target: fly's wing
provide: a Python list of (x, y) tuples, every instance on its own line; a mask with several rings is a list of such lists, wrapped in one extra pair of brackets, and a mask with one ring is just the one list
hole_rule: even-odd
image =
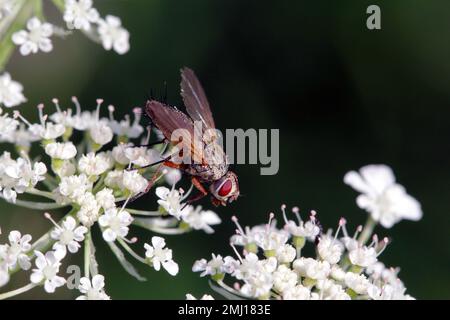
[(194, 121), (201, 121), (204, 127), (205, 126), (204, 130), (209, 129), (214, 129), (215, 125), (213, 117), (210, 108), (209, 104), (204, 91), (198, 79), (193, 71), (186, 67), (181, 70), (181, 95), (188, 113)]
[[(194, 161), (204, 163), (203, 154), (203, 145), (201, 141), (199, 141), (197, 137), (201, 137), (201, 133), (194, 134), (194, 125), (191, 118), (190, 118), (185, 114), (177, 109), (166, 105), (155, 100), (152, 100), (147, 102), (145, 109), (146, 113), (157, 127), (162, 132), (166, 139), (174, 144), (178, 145), (194, 157)], [(181, 137), (181, 145), (179, 145), (180, 141)]]

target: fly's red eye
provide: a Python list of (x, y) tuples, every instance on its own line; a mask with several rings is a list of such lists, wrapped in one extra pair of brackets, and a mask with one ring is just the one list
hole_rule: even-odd
[(219, 196), (224, 197), (228, 195), (231, 192), (232, 188), (232, 184), (231, 180), (227, 180), (220, 188), (218, 192)]

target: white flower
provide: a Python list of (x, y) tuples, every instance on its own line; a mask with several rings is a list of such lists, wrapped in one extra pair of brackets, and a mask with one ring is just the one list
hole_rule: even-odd
[(32, 124), (29, 129), (34, 135), (39, 136), (44, 140), (49, 140), (51, 141), (60, 137), (65, 133), (66, 129), (63, 124), (56, 124), (47, 121), (47, 116), (43, 114), (44, 105), (40, 104), (38, 107), (40, 120), (41, 124)]
[(62, 143), (58, 142), (52, 142), (54, 143), (50, 143), (45, 146), (45, 150), (46, 154), (50, 156), (52, 158), (64, 160), (68, 160), (73, 158), (75, 157), (77, 153), (77, 149), (76, 148), (72, 142), (66, 142)]
[(406, 289), (402, 286), (398, 286), (387, 284), (385, 286), (379, 287), (371, 284), (367, 290), (368, 296), (374, 300), (414, 300), (414, 298), (409, 295), (406, 295), (405, 292)]
[(176, 184), (181, 180), (182, 176), (182, 174), (180, 170), (171, 168), (167, 168), (169, 169), (165, 169), (164, 174), (164, 178), (168, 185), (174, 185)]
[(44, 180), (47, 170), (45, 165), (41, 162), (37, 162), (32, 165), (29, 159), (25, 159), (20, 157), (16, 160), (11, 159), (10, 154), (11, 153), (5, 152), (0, 157), (0, 191), (2, 191), (2, 195), (7, 201), (15, 203), (17, 195), (22, 193), (26, 190), (35, 186), (40, 181)]
[(285, 245), (280, 246), (276, 252), (277, 260), (281, 263), (289, 263), (293, 261), (296, 257), (296, 249), (292, 246), (288, 244), (283, 244)]
[[(210, 225), (216, 225), (221, 223), (221, 220), (218, 215), (214, 212), (210, 210), (203, 211), (201, 206), (197, 206), (194, 210), (194, 207), (189, 205), (181, 211), (181, 216), (183, 221), (195, 230), (202, 230), (209, 234), (213, 233), (214, 229)], [(158, 200), (159, 204), (161, 200)]]
[(146, 250), (145, 256), (152, 265), (155, 270), (158, 271), (160, 270), (161, 266), (171, 275), (174, 276), (178, 273), (179, 269), (178, 264), (172, 260), (172, 249), (165, 248), (166, 244), (164, 239), (155, 235), (151, 240), (152, 245), (145, 243), (144, 246)]
[(135, 170), (132, 171), (126, 170), (123, 173), (123, 182), (122, 182), (124, 187), (133, 194), (138, 194), (145, 191), (146, 190), (148, 185), (148, 181), (141, 175)]
[(119, 54), (123, 54), (129, 51), (129, 32), (121, 26), (121, 22), (120, 18), (111, 15), (107, 15), (105, 20), (99, 20), (99, 26), (98, 30), (103, 46), (105, 50), (109, 50), (113, 49)]
[(337, 280), (335, 281), (340, 281), (340, 282), (344, 281), (346, 273), (344, 270), (337, 265), (333, 265), (331, 269), (330, 275), (332, 279)]
[(37, 17), (33, 17), (27, 21), (27, 27), (28, 31), (22, 30), (15, 32), (12, 36), (12, 40), (15, 44), (20, 46), (20, 53), (25, 56), (31, 53), (36, 53), (40, 50), (44, 52), (50, 52), (53, 47), (52, 43), (50, 39), (53, 33), (53, 26), (49, 23), (42, 23)]
[(364, 209), (370, 213), (372, 218), (386, 228), (390, 228), (396, 223), (403, 219), (407, 219), (416, 221), (421, 219), (422, 215), (421, 207), (418, 201), (406, 193), (405, 189), (400, 185), (395, 182), (395, 178), (393, 172), (388, 166), (382, 165), (369, 165), (361, 168), (359, 173), (354, 171), (348, 172), (344, 178), (344, 182), (363, 194), (357, 196), (357, 203), (360, 208)]
[(84, 226), (77, 226), (77, 222), (74, 218), (69, 216), (62, 222), (62, 226), (57, 225), (55, 229), (51, 231), (51, 237), (55, 240), (57, 240), (53, 247), (54, 250), (60, 250), (65, 256), (67, 248), (70, 253), (76, 253), (81, 246), (79, 242), (84, 241), (84, 235), (89, 230)]
[(114, 160), (118, 163), (122, 165), (126, 165), (130, 163), (130, 161), (127, 157), (125, 153), (125, 150), (133, 145), (129, 144), (120, 143), (119, 145), (115, 146), (112, 150), (112, 156)]
[[(202, 300), (214, 300), (214, 298), (210, 295), (205, 294), (199, 299)], [(186, 300), (199, 300), (196, 298), (191, 294), (186, 294)]]
[(316, 287), (320, 290), (319, 299), (324, 300), (351, 300), (351, 298), (345, 291), (341, 285), (337, 284), (334, 281), (326, 279), (324, 280), (319, 280)]
[[(106, 177), (105, 180), (105, 185), (113, 189), (116, 189), (121, 190), (125, 188), (123, 181), (124, 171), (122, 170), (114, 170), (108, 172)], [(129, 181), (131, 185), (132, 179), (129, 180)]]
[(345, 285), (351, 289), (358, 294), (363, 294), (361, 295), (367, 294), (367, 291), (370, 285), (371, 285), (369, 281), (364, 275), (360, 275), (352, 272), (347, 272), (345, 276), (344, 281)]
[(124, 150), (125, 155), (129, 160), (131, 163), (139, 167), (144, 167), (161, 160), (161, 156), (160, 156), (159, 152), (153, 149), (148, 149), (145, 147), (130, 147)]
[(142, 112), (140, 108), (133, 108), (134, 117), (134, 121), (132, 123), (130, 120), (130, 116), (125, 114), (125, 119), (121, 120), (120, 122), (114, 119), (113, 113), (114, 111), (114, 106), (111, 105), (108, 107), (110, 115), (109, 124), (115, 134), (120, 137), (126, 137), (134, 139), (140, 137), (144, 130), (144, 128), (139, 124), (141, 117)]
[(32, 270), (32, 273), (30, 277), (31, 282), (35, 284), (39, 284), (44, 283), (44, 288), (47, 293), (53, 293), (57, 287), (63, 286), (67, 282), (64, 278), (57, 275), (61, 264), (61, 255), (56, 251), (48, 251), (45, 255), (38, 251), (35, 251), (36, 258), (35, 263), (37, 268)]
[(376, 248), (371, 247), (361, 246), (349, 252), (349, 258), (352, 264), (362, 267), (366, 268), (372, 265), (377, 262), (377, 253), (375, 249)]
[(259, 260), (258, 256), (253, 253), (248, 253), (242, 261), (240, 265), (236, 265), (235, 262), (229, 263), (234, 267), (233, 276), (240, 280), (243, 279), (245, 280), (255, 275), (258, 275), (262, 273), (271, 273), (275, 271), (278, 263), (276, 257), (271, 257), (268, 259), (263, 260)]
[(71, 162), (66, 160), (61, 163), (62, 164), (52, 168), (55, 173), (60, 177), (67, 177), (75, 174), (76, 170), (76, 168), (74, 164)]
[(110, 297), (105, 293), (104, 288), (105, 284), (103, 275), (98, 274), (92, 277), (92, 283), (90, 278), (84, 277), (80, 279), (80, 283), (78, 289), (83, 295), (76, 298), (76, 300), (110, 300)]
[(284, 300), (310, 300), (311, 298), (311, 293), (310, 289), (301, 285), (297, 285), (297, 286), (290, 288), (289, 288), (283, 292), (283, 296), (282, 294)]
[(90, 136), (95, 143), (101, 146), (105, 145), (110, 142), (113, 138), (113, 133), (111, 128), (105, 123), (101, 121), (100, 121), (95, 125), (91, 126), (89, 130), (89, 132)]
[(308, 240), (313, 241), (318, 236), (320, 232), (320, 228), (312, 221), (310, 220), (305, 223), (302, 220), (298, 226), (294, 221), (290, 220), (286, 225), (285, 228), (288, 232), (294, 236), (299, 237), (307, 238)]
[(0, 105), (3, 105), (8, 108), (16, 106), (26, 101), (26, 99), (22, 92), (24, 87), (20, 83), (15, 81), (11, 79), (11, 77), (9, 73), (6, 72), (0, 75)]
[(5, 264), (6, 268), (14, 269), (18, 263), (20, 268), (24, 270), (28, 270), (31, 266), (30, 259), (27, 253), (31, 248), (31, 244), (29, 243), (32, 239), (31, 235), (27, 234), (22, 236), (19, 231), (11, 231), (8, 236), (9, 244), (0, 245), (0, 262)]
[(291, 288), (295, 287), (298, 281), (298, 274), (293, 271), (285, 265), (280, 265), (277, 269), (273, 274), (273, 281), (275, 290), (276, 290), (281, 293)]
[(318, 261), (314, 259), (301, 257), (293, 262), (293, 266), (294, 270), (298, 272), (302, 276), (307, 277), (314, 280), (321, 280), (327, 278), (331, 270), (330, 264), (326, 261)]
[[(159, 199), (157, 202), (168, 214), (180, 219), (182, 213), (181, 210), (182, 206), (181, 202), (182, 200), (182, 196), (180, 192), (175, 188), (169, 189), (166, 187), (156, 187), (155, 193)], [(187, 206), (185, 209), (187, 213)]]
[(4, 265), (0, 264), (0, 288), (8, 283), (10, 278), (8, 270), (6, 264)]
[(276, 251), (287, 242), (288, 238), (287, 234), (283, 232), (274, 232), (269, 229), (268, 231), (257, 233), (255, 236), (255, 242), (259, 247), (265, 251), (269, 251), (274, 250)]
[(115, 241), (118, 237), (123, 238), (127, 235), (129, 230), (128, 226), (130, 225), (133, 220), (131, 216), (127, 211), (123, 210), (118, 210), (114, 207), (107, 210), (105, 212), (102, 216), (99, 217), (98, 221), (101, 227), (104, 229), (102, 234), (105, 241), (110, 242)]
[(107, 210), (111, 208), (115, 207), (115, 198), (113, 194), (113, 190), (108, 188), (104, 188), (95, 195), (97, 203), (104, 209)]
[(84, 226), (89, 227), (93, 225), (98, 219), (99, 212), (100, 206), (97, 202), (95, 196), (90, 192), (85, 192), (84, 194), (77, 198), (77, 203), (81, 206), (77, 213), (77, 217)]
[(8, 113), (3, 113), (3, 111), (1, 107), (0, 109), (0, 140), (1, 142), (5, 141), (9, 141), (10, 142), (14, 139), (13, 137), (19, 125), (19, 121), (10, 117), (9, 117)]
[(83, 196), (86, 192), (92, 188), (92, 182), (90, 182), (88, 178), (84, 173), (79, 175), (74, 175), (61, 178), (61, 182), (59, 184), (58, 190), (61, 195), (75, 202), (79, 197)]
[(80, 172), (84, 173), (89, 176), (98, 176), (102, 174), (112, 167), (112, 163), (111, 159), (108, 154), (102, 153), (94, 154), (96, 153), (92, 152), (85, 155), (84, 154), (78, 162), (78, 167)]
[(344, 247), (340, 241), (330, 236), (324, 235), (320, 237), (319, 243), (317, 247), (319, 255), (323, 260), (327, 261), (331, 264), (335, 264), (339, 262), (342, 254), (344, 251)]
[(97, 23), (99, 20), (99, 14), (97, 10), (92, 7), (92, 0), (65, 0), (65, 9), (63, 18), (66, 22), (69, 29), (82, 29), (88, 32), (91, 28), (91, 23)]
[(245, 279), (245, 283), (242, 287), (240, 291), (245, 295), (252, 297), (259, 298), (265, 298), (269, 295), (271, 290), (273, 286), (273, 278), (271, 274), (267, 272), (259, 272), (253, 274), (249, 277)]
[(208, 275), (215, 276), (213, 275), (219, 274), (232, 273), (237, 265), (236, 260), (228, 256), (224, 258), (220, 255), (216, 255), (212, 254), (212, 258), (209, 262), (205, 259), (197, 260), (194, 264), (192, 268), (192, 272), (203, 272), (199, 275), (202, 277)]
[[(258, 225), (251, 228), (247, 226), (243, 229), (234, 215), (231, 220), (237, 225), (239, 232), (232, 236), (230, 240), (230, 243), (235, 245), (242, 246), (255, 245), (256, 242), (255, 237), (259, 233), (267, 231), (267, 224), (262, 225)], [(269, 227), (272, 229), (275, 229), (273, 224)], [(276, 230), (271, 230), (274, 231)]]

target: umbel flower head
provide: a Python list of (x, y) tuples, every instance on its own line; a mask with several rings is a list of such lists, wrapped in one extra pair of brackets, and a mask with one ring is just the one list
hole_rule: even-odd
[[(65, 39), (75, 31), (79, 30), (91, 40), (102, 45), (105, 50), (112, 50), (121, 55), (127, 53), (130, 48), (129, 40), (130, 36), (128, 31), (122, 25), (121, 18), (111, 15), (107, 15), (103, 18), (95, 7), (92, 0), (66, 0), (52, 1), (36, 0), (30, 1), (0, 0), (0, 21), (4, 22), (1, 26), (0, 39), (5, 47), (15, 45), (22, 56), (40, 53), (47, 53), (53, 51), (53, 37), (59, 37)], [(9, 73), (5, 72), (0, 75), (0, 106), (15, 107), (26, 101), (22, 92), (23, 88), (21, 84), (11, 79)], [(46, 16), (44, 2), (52, 3), (61, 13), (64, 23), (60, 25), (49, 22)], [(2, 62), (6, 64), (9, 55), (5, 54), (7, 60)], [(101, 131), (105, 127), (97, 127)]]
[[(13, 144), (15, 152), (3, 152), (0, 156), (0, 198), (18, 206), (42, 210), (46, 219), (50, 220), (49, 231), (33, 243), (31, 235), (23, 235), (18, 231), (10, 231), (8, 243), (0, 244), (0, 285), (4, 286), (17, 271), (30, 269), (35, 259), (29, 284), (22, 289), (0, 294), (0, 300), (42, 285), (47, 293), (52, 293), (65, 284), (60, 268), (64, 259), (71, 255), (80, 254), (84, 256), (85, 277), (78, 288), (81, 293), (80, 299), (107, 299), (104, 278), (98, 272), (98, 264), (95, 257), (95, 245), (91, 235), (94, 225), (101, 230), (102, 237), (127, 272), (139, 280), (145, 280), (127, 259), (126, 255), (158, 271), (163, 270), (173, 276), (178, 274), (180, 268), (174, 260), (175, 255), (162, 236), (150, 236), (149, 244), (132, 236), (135, 227), (139, 227), (160, 235), (179, 235), (194, 230), (202, 230), (208, 233), (214, 232), (213, 226), (222, 221), (213, 211), (187, 205), (186, 200), (192, 189), (192, 185), (187, 192), (175, 185), (179, 179), (174, 179), (174, 171), (160, 170), (151, 165), (165, 157), (172, 150), (169, 145), (156, 145), (152, 148), (137, 144), (149, 145), (153, 133), (151, 128), (143, 129), (137, 110), (133, 110), (133, 122), (128, 114), (124, 120), (114, 118), (111, 107), (109, 117), (102, 117), (102, 99), (98, 99), (94, 111), (83, 111), (77, 98), (73, 97), (74, 108), (61, 108), (58, 99), (53, 99), (54, 108), (47, 110), (42, 103), (37, 108), (39, 119), (37, 123), (31, 123), (18, 112), (0, 114), (0, 126), (6, 130), (0, 131), (0, 142)], [(131, 199), (153, 187), (156, 195), (154, 210), (137, 209)], [(48, 210), (65, 209), (65, 215), (57, 220)], [(33, 143), (42, 150), (38, 161), (30, 152)], [(44, 200), (30, 201), (27, 194)], [(161, 185), (168, 181), (172, 182), (167, 187)]]
[[(365, 194), (358, 197), (357, 201), (361, 208), (367, 209), (371, 214), (365, 226), (358, 226), (352, 235), (347, 231), (347, 222), (344, 218), (340, 219), (335, 232), (330, 229), (325, 232), (318, 220), (317, 214), (313, 209), (307, 219), (302, 219), (298, 207), (292, 209), (292, 220), (288, 215), (284, 204), (281, 208), (284, 226), (280, 228), (276, 227), (275, 215), (270, 213), (268, 224), (242, 228), (236, 217), (231, 217), (237, 228), (236, 234), (230, 238), (230, 244), (235, 253), (232, 257), (212, 254), (212, 260), (202, 259), (195, 262), (192, 271), (200, 273), (200, 277), (211, 276), (211, 286), (225, 297), (232, 299), (272, 299), (295, 300), (389, 300), (414, 299), (406, 293), (405, 285), (397, 276), (399, 269), (387, 268), (378, 258), (388, 245), (389, 241), (386, 237), (380, 240), (378, 236), (372, 233), (377, 222), (387, 229), (403, 218), (418, 220), (422, 214), (419, 203), (404, 192), (404, 188), (396, 184), (391, 170), (386, 166), (368, 166), (361, 169), (361, 176), (355, 172), (348, 173), (344, 181)], [(304, 247), (309, 244), (314, 247), (315, 256), (304, 255)], [(187, 299), (194, 299), (190, 294)], [(231, 287), (227, 281), (234, 283)]]

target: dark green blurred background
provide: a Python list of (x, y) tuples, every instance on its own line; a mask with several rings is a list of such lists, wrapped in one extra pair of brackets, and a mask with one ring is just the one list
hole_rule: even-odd
[[(149, 299), (182, 298), (188, 292), (199, 295), (210, 291), (206, 281), (190, 271), (194, 260), (207, 256), (212, 252), (230, 254), (228, 239), (235, 229), (228, 217), (238, 215), (242, 223), (252, 225), (265, 222), (270, 211), (278, 213), (280, 204), (297, 205), (305, 212), (315, 208), (323, 225), (334, 228), (340, 216), (346, 216), (351, 229), (365, 221), (366, 214), (355, 206), (356, 193), (341, 182), (346, 171), (372, 163), (385, 163), (393, 167), (399, 182), (423, 204), (424, 218), (419, 222), (403, 221), (389, 230), (376, 229), (381, 236), (389, 235), (393, 240), (381, 258), (388, 265), (401, 266), (401, 276), (410, 294), (418, 298), (450, 298), (450, 166), (450, 1), (403, 1), (254, 1), (230, 0), (224, 1), (198, 0), (188, 1), (158, 0), (96, 1), (95, 5), (103, 16), (109, 13), (119, 16), (131, 35), (131, 50), (125, 57), (106, 51), (78, 33), (65, 40), (56, 40), (52, 53), (25, 57), (15, 54), (8, 68), (15, 79), (23, 83), (29, 102), (21, 108), (28, 118), (36, 119), (34, 106), (41, 101), (50, 106), (51, 98), (57, 97), (67, 106), (72, 95), (77, 95), (85, 107), (93, 108), (96, 97), (101, 97), (124, 113), (143, 104), (149, 91), (162, 92), (167, 80), (169, 102), (179, 106), (179, 67), (186, 66), (193, 68), (203, 83), (213, 109), (218, 128), (280, 128), (280, 172), (274, 176), (260, 176), (258, 165), (236, 167), (244, 197), (231, 206), (217, 210), (224, 221), (213, 236), (198, 232), (166, 239), (182, 269), (175, 278), (138, 266), (149, 282), (140, 283), (123, 271), (107, 247), (98, 244), (100, 271), (107, 277), (107, 291), (114, 299), (127, 298)], [(40, 213), (19, 209), (1, 202), (0, 224), (5, 231), (15, 228), (38, 236), (51, 226)], [(382, 31), (366, 30), (366, 9), (369, 4), (380, 4), (382, 12)], [(155, 207), (155, 199), (150, 195), (139, 201), (139, 206)], [(70, 298), (73, 293), (61, 288), (59, 294), (47, 297)], [(147, 242), (151, 236), (134, 228), (133, 233)], [(41, 289), (34, 289), (26, 298), (43, 296)], [(47, 13), (57, 22), (62, 18), (50, 8)], [(17, 286), (24, 281), (17, 276), (11, 285)], [(80, 254), (72, 260), (79, 263)]]

